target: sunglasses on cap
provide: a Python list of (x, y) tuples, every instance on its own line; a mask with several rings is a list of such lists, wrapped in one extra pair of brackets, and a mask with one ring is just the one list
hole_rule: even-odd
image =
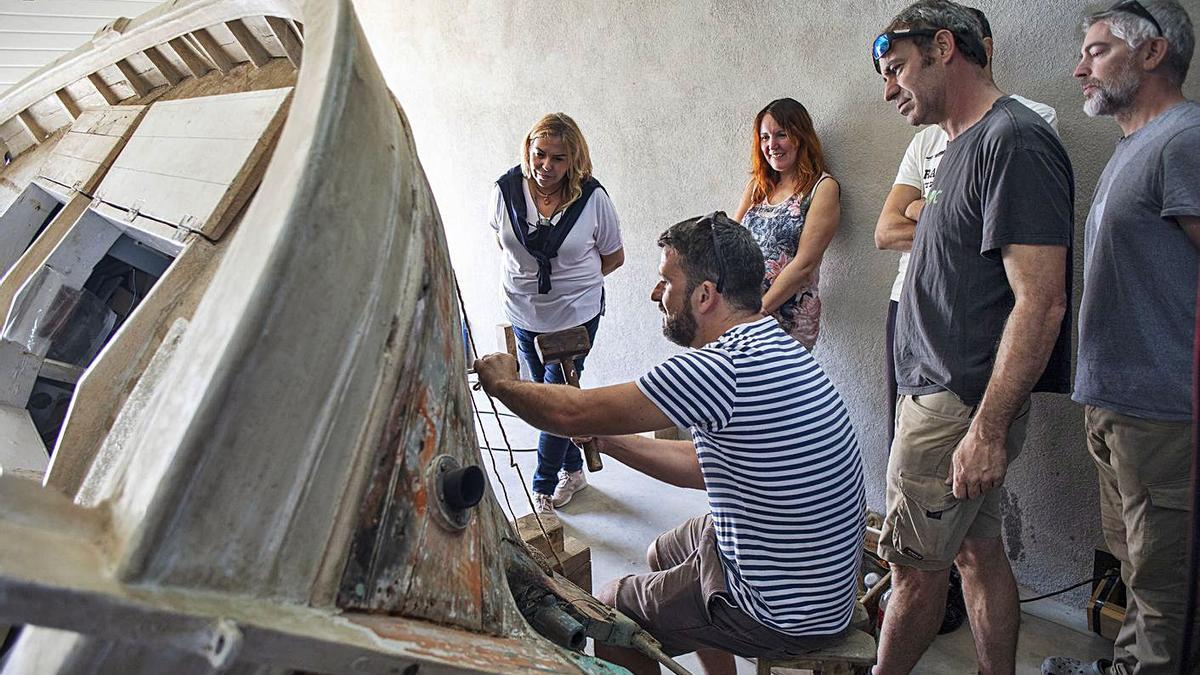
[(988, 59), (982, 43), (974, 38), (963, 38), (948, 29), (942, 28), (932, 29), (899, 29), (881, 34), (874, 40), (872, 47), (872, 55), (876, 71), (881, 74), (880, 58), (889, 52), (895, 42), (899, 40), (920, 37), (932, 37), (942, 30), (948, 30), (953, 36), (955, 41), (964, 52), (974, 56), (979, 63), (986, 64)]
[(1161, 26), (1151, 13), (1141, 3), (1136, 0), (1125, 0), (1112, 6), (1108, 11), (1111, 12), (1122, 12), (1134, 15), (1149, 21), (1157, 32), (1157, 37), (1163, 37), (1163, 32)]

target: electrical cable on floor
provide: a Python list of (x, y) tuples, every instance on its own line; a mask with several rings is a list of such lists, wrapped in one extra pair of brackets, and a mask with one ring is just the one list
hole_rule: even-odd
[(1113, 578), (1120, 575), (1116, 573), (1110, 573), (1090, 579), (1078, 583), (1056, 591), (1030, 598), (1020, 599), (1019, 603), (1026, 603), (1044, 599), (1065, 593), (1085, 585), (1091, 584)]

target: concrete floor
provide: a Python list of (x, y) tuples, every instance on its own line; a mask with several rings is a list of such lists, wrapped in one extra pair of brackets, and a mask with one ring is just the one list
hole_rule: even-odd
[[(566, 532), (591, 546), (593, 579), (597, 587), (618, 576), (648, 571), (644, 552), (653, 538), (688, 518), (708, 511), (703, 492), (683, 489), (653, 480), (605, 456), (605, 469), (589, 477), (591, 486), (577, 494), (571, 503), (558, 511)], [(1041, 660), (1048, 655), (1064, 655), (1091, 660), (1111, 655), (1111, 643), (1097, 636), (1024, 613), (1018, 647), (1017, 674), (1038, 673)], [(954, 675), (977, 672), (974, 648), (968, 625), (950, 634), (939, 636), (913, 672)], [(494, 458), (516, 517), (532, 511), (516, 469), (511, 467), (495, 424), (487, 423), (488, 439), (496, 449)], [(517, 419), (505, 417), (502, 422), (514, 449), (526, 450), (512, 454), (527, 487), (536, 463), (536, 432)], [(485, 468), (503, 510), (510, 512), (485, 449)], [(697, 673), (701, 672), (693, 654), (679, 658), (681, 664)], [(753, 661), (738, 658), (738, 673), (754, 673)], [(1081, 608), (1072, 622), (1079, 623), (1084, 615)], [(488, 405), (480, 395), (477, 401), (487, 411)], [(1044, 615), (1055, 613), (1055, 607), (1037, 613)]]

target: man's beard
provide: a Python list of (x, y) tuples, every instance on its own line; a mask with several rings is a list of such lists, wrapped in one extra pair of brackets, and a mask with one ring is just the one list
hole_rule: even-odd
[(698, 329), (698, 325), (694, 314), (689, 306), (685, 306), (680, 313), (673, 316), (666, 312), (665, 308), (660, 303), (660, 309), (664, 312), (663, 327), (663, 334), (667, 339), (676, 344), (685, 347), (691, 347), (695, 338)]
[(1097, 91), (1085, 100), (1083, 108), (1085, 114), (1092, 117), (1117, 114), (1127, 109), (1133, 102), (1140, 84), (1140, 80), (1131, 63), (1126, 63), (1107, 83), (1096, 79), (1089, 79), (1086, 83), (1097, 87)]

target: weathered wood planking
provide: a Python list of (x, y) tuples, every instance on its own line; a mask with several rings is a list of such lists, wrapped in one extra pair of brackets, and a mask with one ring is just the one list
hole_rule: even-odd
[(48, 460), (46, 450), (26, 409), (0, 405), (0, 474), (23, 472), (36, 473), (45, 472)]
[(55, 148), (54, 152), (40, 171), (39, 175), (60, 185), (88, 193), (93, 191), (124, 146), (145, 111), (145, 106), (117, 106), (109, 108), (89, 110), (81, 113), (78, 119)]
[(0, 280), (0, 324), (7, 323), (12, 303), (17, 293), (28, 278), (42, 266), (57, 246), (67, 234), (76, 221), (85, 211), (90, 201), (87, 196), (77, 193), (64, 207)]
[[(178, 319), (190, 320), (225, 250), (193, 235), (191, 241), (106, 347), (103, 353), (87, 371), (77, 387), (55, 449), (53, 461), (45, 483), (74, 498), (100, 449), (108, 448), (110, 454), (120, 454), (129, 437), (109, 437), (109, 433), (159, 349)], [(143, 407), (147, 401), (139, 400), (131, 408)], [(124, 414), (133, 415), (136, 410), (127, 410)], [(126, 428), (127, 435), (137, 430)]]
[(198, 231), (210, 239), (218, 239), (259, 182), (276, 135), (284, 119), (291, 88), (279, 89), (154, 103), (95, 192), (99, 198), (115, 206), (132, 210), (158, 220)]
[(152, 63), (169, 85), (173, 86), (179, 83), (185, 77), (178, 69), (160, 49), (159, 47), (153, 47), (143, 52), (148, 60)]
[(203, 76), (213, 68), (185, 38), (181, 36), (168, 41), (167, 46), (175, 53), (188, 69), (193, 77), (198, 78)]
[(295, 67), (299, 68), (301, 64), (303, 48), (301, 40), (293, 28), (293, 24), (288, 20), (268, 15), (266, 22), (272, 32), (280, 43), (288, 59)]

